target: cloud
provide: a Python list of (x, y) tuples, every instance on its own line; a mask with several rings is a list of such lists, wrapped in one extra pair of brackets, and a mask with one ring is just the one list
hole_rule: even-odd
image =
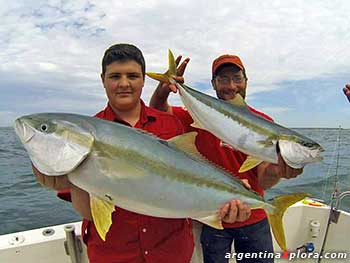
[[(330, 104), (337, 100), (346, 108), (344, 99), (336, 94), (347, 81), (350, 70), (350, 50), (348, 46), (350, 39), (350, 23), (347, 18), (350, 11), (350, 4), (346, 1), (304, 1), (300, 0), (286, 1), (231, 1), (209, 2), (176, 0), (178, 1), (91, 1), (83, 0), (71, 1), (55, 0), (43, 1), (1, 1), (0, 6), (0, 15), (2, 23), (0, 30), (0, 74), (2, 81), (0, 87), (1, 91), (17, 87), (11, 93), (0, 97), (0, 110), (7, 110), (17, 112), (18, 105), (7, 105), (10, 109), (5, 109), (3, 100), (21, 101), (21, 88), (26, 86), (31, 87), (23, 92), (45, 93), (62, 91), (54, 105), (48, 99), (46, 104), (53, 110), (65, 108), (72, 111), (75, 98), (76, 109), (100, 105), (104, 96), (99, 77), (101, 60), (104, 51), (109, 45), (119, 42), (133, 43), (140, 47), (147, 61), (147, 69), (151, 71), (164, 71), (167, 67), (167, 49), (171, 48), (174, 53), (192, 57), (185, 74), (187, 83), (214, 95), (210, 87), (211, 63), (214, 58), (223, 53), (234, 53), (240, 55), (246, 67), (249, 80), (248, 100), (262, 108), (293, 108), (295, 113), (310, 104), (310, 94), (313, 93), (314, 103), (324, 103), (326, 94), (331, 95)], [(333, 80), (337, 77), (339, 85), (324, 87), (321, 94), (308, 85), (307, 90), (297, 89), (291, 92), (293, 105), (289, 106), (281, 105), (280, 101), (285, 101), (283, 92), (290, 83), (306, 80)], [(143, 97), (148, 102), (156, 83), (147, 81)], [(172, 102), (179, 103), (179, 99), (177, 95), (171, 97)], [(303, 97), (296, 102), (297, 92), (303, 93)], [(18, 106), (24, 110), (28, 102)], [(42, 110), (45, 103), (42, 98)], [(30, 107), (35, 111), (35, 104)], [(22, 100), (26, 102), (26, 95)]]

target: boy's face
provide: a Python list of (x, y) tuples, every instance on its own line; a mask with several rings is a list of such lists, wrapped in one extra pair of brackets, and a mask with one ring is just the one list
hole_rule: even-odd
[(138, 63), (133, 60), (126, 61), (116, 61), (106, 66), (106, 70), (104, 75), (101, 74), (102, 81), (110, 104), (112, 108), (118, 111), (127, 111), (132, 110), (137, 107), (139, 102), (144, 84), (144, 77), (142, 73), (141, 67)]

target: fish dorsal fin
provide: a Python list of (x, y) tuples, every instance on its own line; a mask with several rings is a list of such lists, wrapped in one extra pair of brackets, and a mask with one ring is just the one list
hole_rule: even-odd
[(239, 173), (242, 173), (250, 170), (254, 168), (264, 161), (255, 158), (251, 156), (248, 156), (244, 162), (241, 166), (239, 170)]
[(167, 146), (168, 147), (173, 147), (190, 155), (202, 160), (208, 161), (203, 155), (199, 153), (195, 145), (195, 139), (197, 135), (196, 131), (186, 133), (179, 135), (167, 140), (163, 140), (155, 136), (155, 135), (143, 130), (137, 129), (140, 132), (144, 134), (152, 137), (162, 144)]
[(200, 160), (210, 164), (219, 170), (230, 175), (231, 175), (231, 172), (223, 167), (211, 161), (204, 156), (198, 151), (196, 146), (195, 143), (195, 139), (197, 135), (197, 131), (192, 131), (194, 132), (190, 132), (180, 135), (179, 135), (168, 140), (163, 142), (167, 143), (184, 152), (185, 152), (191, 156), (193, 156)]
[(168, 140), (169, 143), (179, 149), (191, 155), (193, 155), (202, 159), (204, 159), (204, 158), (198, 151), (195, 144), (195, 140), (197, 135), (197, 132), (189, 132), (181, 135), (179, 135)]
[(210, 226), (217, 229), (223, 229), (222, 222), (218, 214), (217, 214), (202, 218), (196, 218), (194, 219), (202, 223)]
[(227, 101), (230, 103), (237, 106), (244, 107), (248, 107), (248, 106), (241, 95), (237, 93), (235, 97), (232, 99)]
[(90, 202), (91, 212), (93, 219), (94, 224), (99, 235), (104, 242), (106, 240), (106, 236), (112, 224), (112, 214), (114, 211), (114, 204), (111, 202), (105, 200), (93, 194), (90, 194)]

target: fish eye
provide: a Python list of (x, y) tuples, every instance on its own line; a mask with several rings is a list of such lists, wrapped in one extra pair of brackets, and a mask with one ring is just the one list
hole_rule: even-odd
[(314, 146), (314, 144), (310, 142), (303, 141), (301, 144), (306, 147), (309, 147), (310, 148)]
[(49, 125), (45, 123), (44, 123), (40, 125), (40, 130), (43, 132), (47, 132), (49, 128)]

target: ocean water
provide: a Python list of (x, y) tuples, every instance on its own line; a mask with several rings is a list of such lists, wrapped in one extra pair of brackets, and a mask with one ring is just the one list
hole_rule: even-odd
[[(32, 173), (30, 161), (24, 149), (16, 136), (13, 128), (0, 128), (0, 235), (14, 232), (27, 230), (80, 220), (80, 218), (71, 207), (70, 203), (58, 199), (53, 191), (47, 189), (39, 185)], [(303, 174), (295, 179), (281, 181), (274, 187), (265, 192), (267, 198), (282, 194), (296, 192), (308, 192), (314, 197), (324, 200), (328, 203), (331, 199), (332, 194), (334, 187), (340, 191), (350, 190), (350, 130), (343, 130), (339, 133), (339, 129), (295, 129), (299, 132), (317, 141), (325, 148), (324, 159), (322, 162), (305, 167)], [(341, 208), (350, 212), (350, 198), (343, 200)]]

